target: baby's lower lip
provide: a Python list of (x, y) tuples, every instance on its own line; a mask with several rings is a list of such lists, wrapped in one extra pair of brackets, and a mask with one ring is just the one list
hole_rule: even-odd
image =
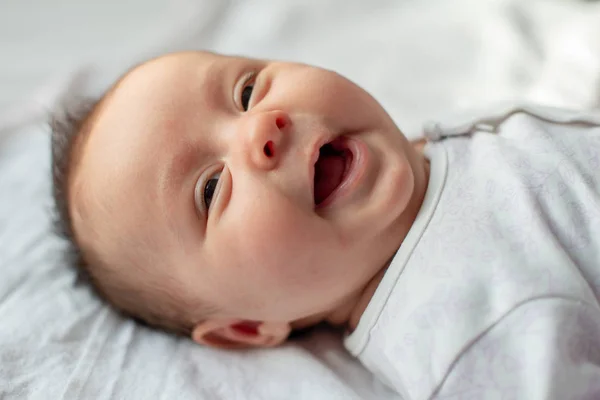
[(342, 181), (334, 190), (323, 202), (316, 206), (316, 209), (322, 210), (332, 205), (345, 197), (355, 189), (363, 175), (366, 168), (368, 157), (368, 150), (365, 144), (357, 139), (344, 137), (344, 145), (352, 154), (351, 160), (345, 172)]

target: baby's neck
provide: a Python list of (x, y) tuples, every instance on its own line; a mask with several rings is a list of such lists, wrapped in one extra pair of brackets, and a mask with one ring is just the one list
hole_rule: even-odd
[(331, 325), (336, 326), (344, 326), (348, 332), (354, 331), (361, 317), (372, 298), (388, 267), (391, 259), (386, 264), (367, 284), (361, 292), (350, 301), (335, 310), (326, 317), (325, 321)]

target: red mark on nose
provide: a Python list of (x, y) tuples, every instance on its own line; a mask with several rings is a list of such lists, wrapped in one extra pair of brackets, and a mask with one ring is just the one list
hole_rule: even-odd
[(279, 117), (277, 118), (276, 119), (276, 124), (279, 129), (283, 129), (286, 125), (286, 122), (284, 118)]

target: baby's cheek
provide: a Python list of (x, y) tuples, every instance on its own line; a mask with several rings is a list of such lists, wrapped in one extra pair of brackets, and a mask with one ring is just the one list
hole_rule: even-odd
[(313, 237), (304, 220), (299, 218), (294, 219), (291, 214), (267, 212), (262, 215), (248, 216), (245, 230), (239, 230), (238, 242), (243, 248), (244, 253), (249, 255), (253, 261), (271, 274), (275, 274), (279, 271), (283, 272), (290, 263), (296, 264), (309, 261), (310, 245)]
[(322, 246), (327, 246), (327, 229), (320, 225), (317, 217), (311, 217), (285, 204), (280, 204), (252, 212), (240, 213), (230, 228), (232, 239), (231, 246), (237, 247), (239, 253), (244, 255), (248, 262), (244, 267), (256, 279), (268, 284), (284, 286), (291, 290), (295, 283), (299, 285), (316, 274), (327, 252)]

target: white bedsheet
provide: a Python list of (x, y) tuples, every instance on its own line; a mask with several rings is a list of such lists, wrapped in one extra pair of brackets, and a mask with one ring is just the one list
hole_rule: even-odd
[(600, 4), (582, 1), (450, 0), (405, 1), (317, 0), (192, 1), (132, 0), (127, 2), (4, 0), (0, 5), (0, 245), (0, 399), (391, 399), (397, 399), (344, 352), (334, 333), (318, 332), (304, 341), (268, 351), (222, 352), (205, 348), (136, 326), (98, 303), (84, 286), (76, 286), (74, 272), (60, 260), (61, 243), (49, 233), (50, 198), (48, 133), (42, 122), (44, 114), (70, 86), (94, 93), (102, 88), (126, 67), (143, 58), (169, 49), (202, 48), (257, 56), (298, 60), (336, 69), (370, 90), (386, 107), (403, 130), (417, 137), (421, 121), (454, 108), (507, 99), (528, 99), (556, 105), (589, 108), (600, 104)]

